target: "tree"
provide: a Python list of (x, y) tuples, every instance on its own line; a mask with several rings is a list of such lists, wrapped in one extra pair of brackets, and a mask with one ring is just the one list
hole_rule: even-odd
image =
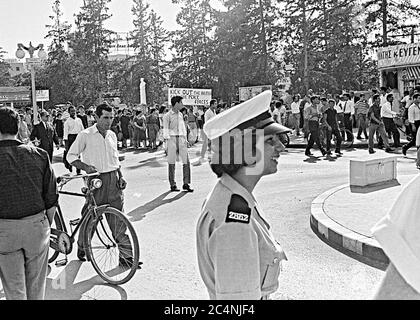
[(112, 84), (113, 88), (118, 88), (124, 101), (139, 102), (140, 98), (139, 86), (141, 77), (145, 79), (147, 100), (148, 104), (161, 103), (164, 96), (163, 89), (166, 83), (165, 75), (168, 63), (165, 59), (165, 48), (169, 42), (168, 33), (162, 26), (162, 18), (149, 8), (149, 4), (142, 0), (133, 0), (132, 12), (134, 17), (133, 23), (135, 28), (131, 33), (132, 45), (136, 53), (134, 57), (130, 57), (123, 61), (113, 65)]
[(363, 10), (354, 0), (302, 0), (298, 2), (287, 0), (283, 2), (284, 8), (283, 13), (284, 25), (283, 30), (285, 46), (285, 58), (288, 63), (292, 63), (295, 67), (296, 71), (293, 77), (294, 90), (306, 93), (309, 88), (319, 91), (340, 92), (344, 90), (365, 90), (377, 81), (376, 65), (370, 57), (370, 53), (367, 47), (367, 41), (369, 34), (365, 29), (360, 15)]
[(208, 0), (173, 0), (173, 3), (177, 3), (181, 5), (181, 9), (177, 16), (177, 22), (182, 28), (172, 33), (173, 41), (172, 49), (176, 50), (173, 60), (173, 72), (171, 76), (171, 85), (177, 87), (193, 87), (202, 88), (211, 87), (214, 82), (214, 76), (212, 73), (212, 55), (215, 49), (210, 38), (210, 33), (214, 25), (213, 18), (214, 10), (210, 5)]
[(112, 32), (104, 27), (104, 22), (112, 16), (107, 13), (109, 11), (108, 4), (111, 0), (85, 0), (81, 10), (76, 16), (76, 30), (70, 34), (70, 44), (73, 74), (73, 78), (77, 86), (75, 89), (74, 100), (83, 104), (93, 104), (102, 101), (104, 93), (108, 90), (108, 55)]
[(412, 4), (412, 0), (364, 0), (363, 5), (366, 12), (365, 19), (365, 25), (368, 31), (374, 35), (374, 41), (369, 41), (369, 45), (375, 47), (399, 44), (404, 42), (400, 40), (402, 36), (398, 36), (407, 28), (403, 25), (408, 20), (404, 17), (409, 17), (416, 20), (414, 26), (419, 24), (420, 14), (420, 7)]
[(10, 65), (4, 61), (3, 56), (4, 52), (5, 53), (2, 49), (2, 47), (0, 47), (0, 86), (9, 86), (12, 84), (9, 69), (10, 69)]
[(48, 49), (48, 58), (43, 69), (37, 72), (37, 84), (40, 83), (50, 89), (50, 104), (53, 105), (73, 100), (73, 94), (77, 86), (73, 80), (71, 59), (65, 48), (68, 40), (71, 26), (65, 21), (62, 20), (63, 13), (62, 13), (60, 0), (55, 0), (52, 7), (53, 15), (49, 16), (53, 23), (46, 26), (49, 30), (45, 38), (51, 38), (51, 43)]

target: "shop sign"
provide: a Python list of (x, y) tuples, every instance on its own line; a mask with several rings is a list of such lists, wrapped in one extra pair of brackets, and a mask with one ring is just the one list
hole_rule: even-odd
[(49, 90), (36, 90), (36, 101), (40, 102), (45, 101), (49, 101)]
[(19, 102), (30, 101), (30, 92), (29, 90), (26, 92), (0, 92), (0, 102)]
[(408, 44), (392, 46), (387, 47), (379, 48), (377, 52), (378, 64), (378, 68), (380, 69), (413, 65), (420, 64), (420, 43), (415, 44)]
[(248, 100), (264, 91), (268, 90), (272, 90), (272, 86), (270, 85), (261, 85), (261, 86), (241, 87), (239, 87), (239, 99), (240, 101), (244, 101)]

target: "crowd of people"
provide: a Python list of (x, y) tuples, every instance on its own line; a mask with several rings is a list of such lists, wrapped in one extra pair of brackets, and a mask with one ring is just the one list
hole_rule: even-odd
[[(334, 136), (336, 142), (335, 153), (341, 155), (341, 141), (354, 141), (353, 129), (357, 130), (356, 138), (360, 140), (368, 140), (368, 150), (370, 154), (375, 153), (374, 146), (374, 139), (377, 139), (377, 147), (383, 149), (387, 152), (394, 152), (401, 147), (402, 154), (406, 155), (407, 150), (414, 146), (420, 146), (416, 141), (416, 136), (420, 121), (420, 86), (405, 92), (402, 99), (397, 92), (386, 87), (381, 87), (380, 90), (375, 89), (361, 92), (349, 92), (334, 96), (326, 93), (314, 94), (312, 90), (302, 97), (298, 94), (292, 96), (288, 104), (282, 101), (272, 102), (271, 107), (271, 114), (278, 123), (283, 124), (293, 129), (295, 136), (301, 136), (301, 132), (307, 141), (307, 146), (305, 152), (306, 156), (312, 156), (311, 149), (315, 143), (323, 155), (331, 155), (331, 141)], [(401, 135), (398, 126), (409, 141), (406, 145), (401, 145)], [(420, 161), (416, 165), (420, 169)]]
[[(0, 276), (7, 299), (43, 299), (45, 288), (50, 227), (58, 201), (57, 183), (52, 166), (54, 143), (57, 148), (64, 147), (63, 163), (69, 171), (98, 173), (103, 183), (101, 190), (94, 195), (97, 205), (108, 204), (122, 211), (124, 206), (123, 193), (126, 185), (118, 155), (118, 149), (131, 147), (156, 150), (162, 141), (167, 157), (170, 192), (179, 191), (175, 179), (175, 166), (178, 157), (183, 163), (183, 191), (192, 192), (190, 163), (187, 149), (202, 138), (201, 160), (211, 146), (211, 169), (219, 179), (203, 206), (197, 226), (197, 253), (200, 273), (212, 299), (267, 299), (278, 287), (278, 276), (282, 260), (287, 260), (285, 253), (269, 230), (269, 224), (259, 215), (262, 211), (252, 193), (256, 185), (262, 177), (276, 172), (280, 153), (284, 148), (285, 136), (293, 131), (296, 136), (303, 134), (307, 140), (306, 155), (311, 156), (310, 150), (316, 142), (323, 155), (330, 155), (332, 135), (336, 138), (335, 154), (341, 155), (340, 141), (353, 139), (353, 122), (357, 123), (357, 139), (369, 139), (369, 153), (373, 153), (373, 137), (377, 134), (378, 144), (382, 143), (386, 152), (393, 152), (389, 141), (391, 135), (394, 149), (402, 147), (403, 153), (415, 145), (420, 121), (420, 90), (413, 90), (397, 101), (402, 109), (396, 112), (394, 94), (381, 87), (381, 94), (374, 91), (359, 94), (345, 93), (336, 97), (326, 94), (317, 96), (310, 91), (302, 98), (296, 94), (290, 103), (286, 99), (272, 100), (271, 90), (238, 105), (232, 104), (230, 112), (223, 112), (230, 107), (211, 100), (207, 108), (183, 106), (182, 96), (172, 96), (170, 106), (113, 106), (104, 102), (93, 109), (68, 103), (63, 107), (39, 111), (39, 123), (35, 124), (31, 108), (17, 112), (11, 108), (0, 108), (0, 164), (6, 169), (0, 185), (5, 191), (1, 196), (0, 219), (1, 234), (6, 241), (0, 242)], [(264, 134), (252, 136), (252, 148), (243, 148), (230, 134), (235, 129), (242, 131), (250, 129)], [(399, 134), (394, 119), (400, 114), (412, 138), (407, 145), (401, 146)], [(387, 276), (412, 276), (412, 270), (401, 270), (401, 262), (396, 258), (388, 271)], [(132, 267), (134, 263), (130, 248), (120, 254), (119, 266)], [(86, 261), (84, 239), (79, 237), (77, 255), (79, 260)], [(389, 234), (383, 231), (382, 225), (389, 226), (389, 219), (381, 221), (379, 236), (389, 242)], [(252, 158), (258, 140), (264, 145), (263, 153)], [(241, 267), (247, 276), (246, 282), (236, 271)], [(395, 279), (385, 278), (383, 286), (395, 283)], [(323, 134), (326, 139), (325, 145), (320, 141)], [(120, 227), (114, 223), (113, 234)], [(126, 237), (125, 232), (118, 233), (121, 238)], [(271, 267), (269, 273), (265, 271), (267, 264)], [(381, 295), (388, 295), (382, 288)], [(22, 181), (30, 181), (23, 187)], [(414, 289), (419, 284), (414, 280)]]

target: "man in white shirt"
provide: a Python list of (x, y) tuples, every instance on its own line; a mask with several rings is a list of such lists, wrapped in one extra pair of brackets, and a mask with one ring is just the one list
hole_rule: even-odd
[(293, 123), (293, 126), (296, 131), (296, 136), (300, 136), (299, 128), (300, 124), (300, 107), (299, 109), (300, 101), (300, 97), (299, 95), (295, 95), (293, 98), (293, 102), (291, 104), (291, 111)]
[[(67, 154), (67, 161), (73, 166), (88, 173), (92, 173), (96, 172), (100, 173), (99, 177), (102, 181), (102, 187), (96, 190), (94, 195), (97, 206), (106, 204), (118, 210), (123, 211), (124, 200), (123, 191), (126, 187), (126, 182), (121, 172), (117, 146), (117, 138), (115, 133), (110, 129), (114, 118), (114, 113), (111, 106), (105, 103), (96, 107), (95, 115), (97, 119), (97, 123), (79, 133)], [(125, 224), (118, 221), (108, 221), (109, 225), (117, 243), (124, 244), (119, 252), (119, 264), (124, 267), (130, 266), (134, 263), (132, 255), (132, 247), (129, 238), (125, 233), (126, 229)], [(80, 261), (85, 261), (84, 235), (80, 231), (78, 242), (78, 250), (77, 255)]]
[(405, 156), (407, 151), (411, 147), (415, 146), (416, 141), (415, 136), (416, 138), (417, 131), (420, 125), (420, 94), (415, 94), (414, 96), (413, 94), (413, 99), (414, 103), (408, 108), (408, 117), (409, 125), (411, 128), (412, 135), (412, 139), (407, 144), (402, 147), (402, 152)]
[(183, 190), (189, 192), (193, 192), (189, 185), (191, 182), (191, 176), (190, 165), (187, 146), (187, 133), (186, 128), (181, 110), (184, 106), (182, 102), (183, 97), (175, 96), (171, 98), (172, 109), (163, 116), (163, 138), (167, 141), (168, 159), (168, 172), (170, 187), (170, 191), (180, 191), (177, 187), (175, 180), (175, 165), (178, 154), (183, 162)]
[(388, 300), (395, 299), (420, 300), (420, 235), (419, 231), (420, 227), (420, 175), (416, 175), (403, 189), (386, 216), (379, 221), (371, 230), (373, 235), (379, 243), (390, 260), (386, 273), (376, 293), (375, 298)]
[(401, 147), (400, 140), (400, 135), (393, 120), (393, 119), (397, 114), (396, 112), (392, 110), (392, 105), (394, 98), (392, 93), (390, 93), (386, 96), (387, 102), (382, 105), (381, 106), (381, 117), (384, 123), (385, 129), (388, 133), (392, 133), (393, 137), (394, 144), (394, 148), (396, 148)]
[[(63, 157), (64, 163), (66, 168), (72, 173), (72, 166), (67, 162), (66, 157), (68, 151), (75, 140), (78, 134), (79, 133), (84, 130), (84, 127), (81, 119), (76, 116), (76, 110), (74, 106), (71, 106), (67, 109), (70, 116), (64, 123), (64, 133), (63, 138), (65, 146), (65, 149)], [(81, 170), (77, 168), (75, 173), (80, 174)]]
[(70, 115), (67, 110), (68, 110), (69, 107), (73, 106), (71, 102), (67, 101), (69, 102), (66, 102), (65, 107), (64, 106), (62, 116), (63, 124), (70, 116)]
[[(341, 109), (342, 110), (343, 116), (344, 126), (349, 132), (347, 137), (347, 141), (349, 141), (353, 140), (352, 129), (352, 117), (354, 114), (354, 105), (353, 101), (350, 100), (350, 94), (346, 93), (344, 94), (343, 95), (343, 100), (338, 103), (337, 108)], [(343, 135), (343, 139), (345, 138)]]
[[(210, 102), (209, 109), (205, 112), (204, 117), (204, 123), (208, 122), (209, 120), (215, 116), (216, 116), (216, 112), (215, 112), (217, 101), (216, 99), (212, 99)], [(211, 145), (211, 141), (207, 138), (203, 130), (203, 143), (202, 148), (200, 154), (200, 162), (203, 162), (207, 150), (210, 150)]]
[(385, 87), (381, 87), (380, 90), (381, 91), (380, 94), (380, 104), (381, 106), (387, 102), (387, 88)]

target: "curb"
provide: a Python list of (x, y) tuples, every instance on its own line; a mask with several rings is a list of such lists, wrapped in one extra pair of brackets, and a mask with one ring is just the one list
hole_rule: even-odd
[(335, 249), (353, 258), (373, 267), (383, 270), (385, 270), (389, 263), (389, 260), (382, 249), (379, 244), (374, 238), (363, 235), (347, 228), (331, 219), (324, 211), (324, 204), (327, 199), (336, 192), (349, 186), (349, 184), (345, 184), (331, 189), (323, 193), (313, 200), (311, 206), (310, 226), (314, 233), (323, 241)]

